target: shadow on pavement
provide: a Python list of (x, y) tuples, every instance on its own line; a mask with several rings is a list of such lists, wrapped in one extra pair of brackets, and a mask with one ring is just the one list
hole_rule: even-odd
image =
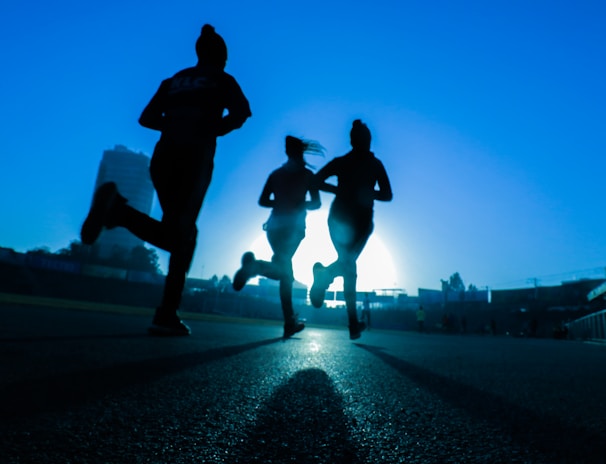
[(150, 335), (146, 333), (140, 332), (138, 333), (112, 334), (96, 335), (58, 335), (56, 336), (48, 335), (29, 337), (15, 337), (11, 338), (7, 337), (0, 337), (0, 343), (4, 342), (11, 343), (27, 343), (76, 341), (85, 340), (102, 340), (104, 339), (109, 340), (132, 339), (142, 338), (149, 339)]
[(271, 397), (261, 406), (254, 429), (250, 431), (247, 438), (241, 447), (232, 450), (230, 462), (237, 463), (262, 464), (276, 462), (355, 464), (367, 462), (358, 455), (359, 451), (352, 441), (347, 418), (344, 413), (342, 398), (337, 392), (329, 376), (321, 369), (311, 368), (296, 372), (289, 380), (275, 390)]
[(244, 352), (282, 341), (281, 337), (239, 345), (216, 348), (205, 351), (125, 363), (101, 368), (59, 374), (38, 379), (30, 379), (13, 383), (0, 389), (0, 416), (5, 417), (23, 417), (29, 415), (63, 410), (68, 407), (94, 400), (113, 392), (133, 385), (142, 384), (194, 367), (240, 354)]
[[(534, 411), (506, 400), (502, 397), (424, 369), (384, 352), (384, 348), (360, 344), (354, 345), (365, 350), (413, 381), (426, 391), (441, 398), (455, 407), (463, 410), (476, 419), (492, 423), (509, 435), (512, 440), (528, 448), (537, 450), (548, 455), (553, 455), (553, 462), (605, 462), (606, 458), (604, 450), (602, 437), (586, 429), (565, 423), (559, 417), (542, 415)], [(511, 387), (523, 389), (524, 385), (512, 383)], [(594, 460), (601, 455), (601, 460)]]

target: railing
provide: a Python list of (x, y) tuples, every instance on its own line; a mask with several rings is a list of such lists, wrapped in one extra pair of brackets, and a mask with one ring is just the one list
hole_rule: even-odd
[(582, 317), (567, 324), (569, 337), (574, 339), (606, 341), (606, 309), (601, 311)]

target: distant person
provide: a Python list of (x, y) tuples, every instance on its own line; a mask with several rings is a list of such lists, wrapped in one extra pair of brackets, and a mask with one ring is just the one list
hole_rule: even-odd
[(419, 332), (422, 333), (424, 332), (425, 312), (423, 307), (421, 304), (418, 309), (416, 313), (416, 317), (418, 329)]
[(529, 328), (529, 336), (532, 337), (536, 337), (538, 332), (538, 320), (535, 318), (534, 318), (530, 321)]
[(450, 328), (450, 320), (448, 315), (449, 314), (445, 312), (442, 317), (442, 328), (444, 331), (448, 331)]
[(294, 278), (292, 259), (299, 245), (305, 236), (307, 210), (317, 210), (321, 205), (319, 190), (312, 186), (313, 172), (309, 169), (304, 157), (306, 153), (323, 154), (323, 148), (316, 142), (287, 135), (285, 142), (285, 151), (288, 158), (287, 162), (272, 172), (267, 179), (258, 202), (260, 206), (272, 209), (269, 219), (264, 226), (268, 241), (273, 251), (271, 262), (256, 259), (252, 252), (246, 252), (242, 257), (242, 266), (236, 273), (233, 280), (233, 290), (240, 291), (249, 279), (258, 275), (279, 281), (280, 289), (280, 298), (284, 319), (284, 338), (288, 338), (304, 329), (304, 324), (296, 319), (293, 308), (292, 295)]
[[(344, 281), (344, 295), (347, 309), (350, 339), (354, 340), (360, 338), (362, 332), (366, 327), (365, 323), (358, 320), (356, 304), (357, 259), (364, 248), (373, 230), (374, 201), (391, 201), (393, 195), (389, 178), (382, 162), (370, 151), (371, 133), (367, 126), (359, 119), (354, 121), (350, 133), (351, 151), (343, 156), (337, 157), (324, 166), (315, 176), (320, 190), (336, 194), (330, 208), (328, 220), (329, 233), (338, 256), (336, 261), (326, 267), (319, 262), (315, 263), (313, 269), (314, 280), (310, 293), (310, 299), (314, 307), (320, 308), (324, 302), (326, 291), (336, 276), (342, 276)], [(333, 175), (337, 180), (336, 186), (325, 181)]]
[(491, 319), (490, 322), (490, 332), (492, 335), (496, 335), (497, 334), (497, 330), (496, 321), (495, 319)]
[(465, 315), (462, 315), (461, 318), (461, 333), (466, 334), (467, 332), (467, 319)]
[(371, 324), (371, 314), (370, 305), (369, 294), (370, 293), (366, 292), (363, 304), (362, 315), (362, 321), (366, 324), (366, 328), (370, 330)]
[(150, 165), (150, 175), (163, 212), (162, 220), (158, 221), (132, 208), (118, 191), (115, 182), (102, 184), (95, 193), (90, 210), (81, 230), (82, 243), (92, 245), (104, 228), (125, 227), (139, 238), (170, 253), (169, 269), (165, 281), (162, 301), (156, 310), (149, 332), (153, 335), (190, 335), (190, 329), (177, 315), (187, 274), (193, 258), (197, 235), (196, 221), (211, 180), (217, 138), (241, 127), (251, 115), (249, 103), (236, 80), (224, 71), (227, 59), (227, 49), (224, 41), (211, 25), (205, 24), (195, 46), (198, 62), (196, 66), (183, 69), (161, 83), (159, 88), (140, 116), (139, 123), (144, 127), (160, 131), (160, 138), (155, 147)]

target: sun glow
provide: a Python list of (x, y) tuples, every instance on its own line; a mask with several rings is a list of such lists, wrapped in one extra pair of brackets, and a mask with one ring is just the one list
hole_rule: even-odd
[[(335, 260), (337, 256), (329, 235), (327, 223), (328, 211), (322, 210), (308, 212), (307, 221), (306, 237), (301, 243), (293, 259), (293, 267), (295, 279), (309, 287), (313, 282), (313, 264), (318, 261), (326, 266)], [(358, 274), (357, 291), (371, 291), (375, 289), (393, 288), (397, 287), (397, 277), (391, 254), (376, 232), (372, 235), (357, 262)], [(262, 234), (255, 239), (250, 248), (258, 259), (271, 260), (272, 252), (265, 234)], [(337, 278), (330, 288), (332, 290), (342, 290), (342, 278)]]

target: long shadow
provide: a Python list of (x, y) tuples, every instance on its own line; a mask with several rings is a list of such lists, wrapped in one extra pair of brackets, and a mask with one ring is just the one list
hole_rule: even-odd
[(130, 339), (144, 338), (149, 339), (151, 335), (141, 332), (135, 333), (111, 334), (89, 335), (61, 335), (55, 336), (49, 335), (45, 335), (30, 337), (26, 337), (0, 338), (0, 343), (21, 343), (44, 342), (58, 342), (69, 341), (92, 340), (107, 339), (107, 340)]
[(15, 382), (0, 389), (0, 418), (22, 418), (29, 415), (62, 410), (68, 407), (92, 401), (104, 395), (133, 385), (142, 384), (201, 365), (235, 356), (244, 352), (282, 341), (281, 337), (246, 344), (212, 349), (205, 351), (125, 363), (114, 366), (53, 375), (45, 378)]
[[(357, 347), (364, 349), (419, 385), (426, 391), (435, 395), (456, 407), (464, 410), (476, 419), (492, 423), (509, 434), (512, 440), (529, 449), (534, 449), (554, 458), (549, 462), (568, 463), (586, 462), (601, 463), (606, 462), (606, 452), (603, 445), (605, 436), (567, 423), (556, 416), (543, 415), (494, 394), (429, 371), (384, 352), (383, 348), (356, 343)], [(528, 387), (514, 383), (512, 387), (522, 389)]]
[(257, 415), (256, 424), (240, 447), (231, 450), (229, 461), (233, 463), (262, 464), (271, 463), (308, 463), (359, 464), (366, 461), (359, 456), (359, 452), (351, 438), (347, 418), (343, 411), (343, 402), (328, 375), (322, 370), (314, 368), (297, 371), (288, 381), (276, 389), (272, 395), (261, 407)]

